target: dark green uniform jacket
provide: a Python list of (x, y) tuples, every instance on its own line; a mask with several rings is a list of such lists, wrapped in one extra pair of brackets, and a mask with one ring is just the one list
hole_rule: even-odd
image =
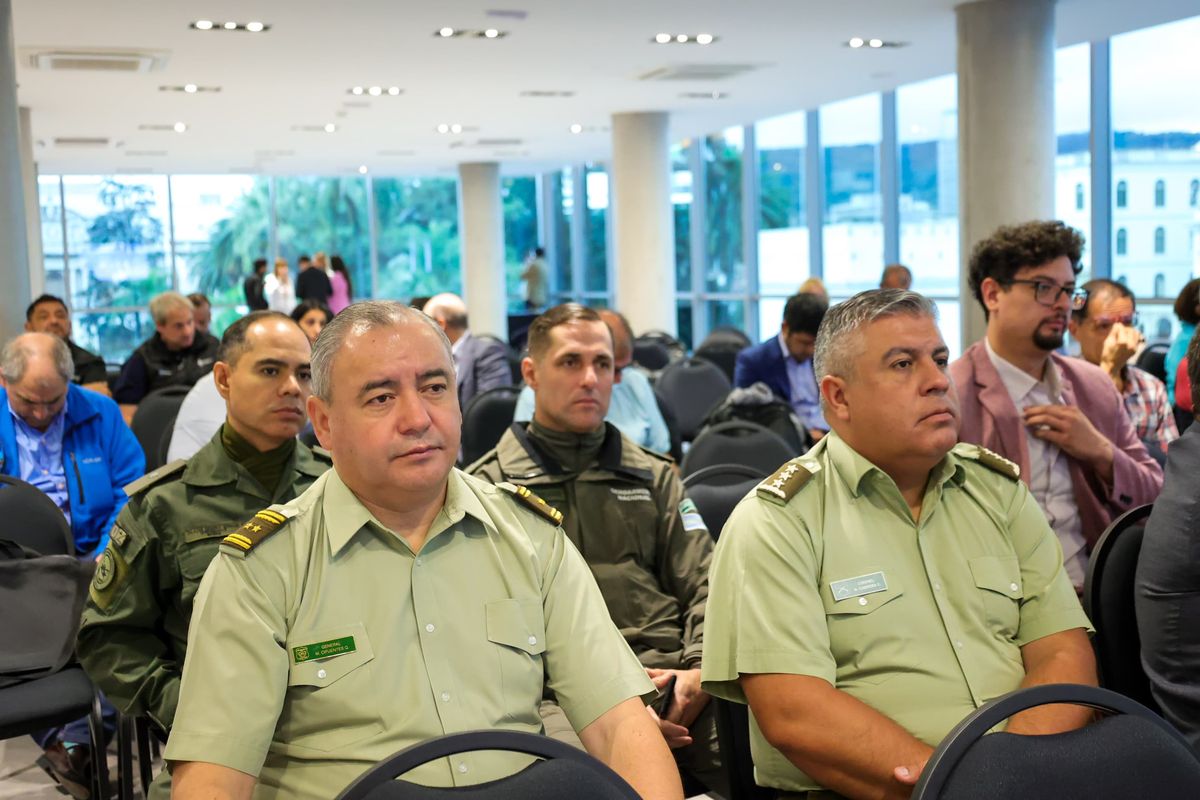
[(638, 446), (607, 422), (578, 470), (567, 467), (572, 457), (538, 435), (536, 424), (516, 423), (505, 433), (496, 448), (467, 469), (469, 473), (496, 483), (506, 481), (527, 486), (564, 515), (562, 526), (591, 568), (616, 625), (645, 666), (663, 668), (700, 667), (703, 625), (708, 590), (708, 573), (713, 547), (712, 538), (686, 495), (670, 458)]
[(147, 714), (166, 730), (170, 728), (175, 713), (193, 603), (198, 586), (223, 537), (237, 529), (260, 509), (295, 498), (331, 466), (325, 451), (312, 451), (298, 441), (274, 492), (269, 492), (240, 464), (229, 458), (219, 432), (189, 460), (170, 463), (126, 488), (131, 498), (116, 520), (108, 548), (97, 567), (78, 638), (78, 656), (92, 680), (122, 712), (137, 715)]

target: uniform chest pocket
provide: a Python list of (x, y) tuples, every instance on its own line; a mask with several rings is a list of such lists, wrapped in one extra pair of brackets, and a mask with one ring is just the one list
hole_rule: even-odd
[(1020, 623), (1020, 603), (1024, 596), (1019, 562), (1016, 556), (981, 556), (969, 559), (968, 564), (975, 584), (978, 589), (988, 623), (999, 633), (1008, 638), (1015, 637)]
[(218, 552), (220, 541), (227, 535), (238, 529), (238, 523), (228, 523), (219, 525), (203, 526), (183, 531), (183, 541), (178, 550), (178, 566), (185, 585), (192, 585), (194, 594), (195, 586), (203, 576), (207, 568)]
[(371, 678), (371, 663), (374, 657), (371, 644), (362, 623), (319, 629), (292, 631), (286, 643), (289, 668), (287, 701), (281, 714), (277, 736), (285, 744), (329, 752), (377, 733), (383, 728)]
[(543, 694), (544, 670), (542, 655), (546, 650), (544, 610), (540, 599), (524, 600), (512, 598), (490, 602), (485, 605), (487, 639), (494, 644), (503, 696), (511, 701), (510, 707), (521, 707), (528, 698), (535, 705)]
[(905, 616), (906, 603), (898, 602), (905, 592), (892, 580), (884, 589), (835, 599), (833, 589), (828, 584), (822, 588), (821, 594), (825, 612), (831, 652), (837, 666), (838, 685), (877, 684), (896, 676), (895, 664), (904, 663), (905, 653), (909, 648), (908, 633), (910, 620)]

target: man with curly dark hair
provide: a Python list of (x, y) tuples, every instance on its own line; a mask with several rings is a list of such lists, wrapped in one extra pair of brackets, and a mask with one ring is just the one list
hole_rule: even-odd
[(1163, 473), (1136, 435), (1113, 383), (1101, 369), (1080, 359), (1069, 359), (1054, 351), (1062, 347), (1070, 311), (1085, 307), (1088, 293), (1076, 290), (1084, 237), (1060, 221), (1035, 221), (1000, 229), (976, 245), (969, 263), (969, 283), (987, 318), (987, 334), (950, 366), (962, 408), (961, 441), (982, 445), (1014, 461), (1061, 542), (1066, 569), (1078, 591), (1082, 587), (1090, 549), (1114, 517), (1132, 507), (1152, 502), (1162, 487)]

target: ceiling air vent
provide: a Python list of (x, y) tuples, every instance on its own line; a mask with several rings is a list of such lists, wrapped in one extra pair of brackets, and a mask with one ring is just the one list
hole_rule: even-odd
[(481, 138), (475, 142), (473, 146), (480, 147), (516, 147), (522, 145), (524, 140), (513, 138)]
[(54, 146), (59, 147), (108, 147), (110, 140), (106, 137), (55, 137), (53, 141)]
[(167, 53), (163, 51), (147, 51), (52, 49), (29, 49), (22, 51), (24, 63), (34, 69), (50, 71), (72, 70), (127, 73), (145, 73), (160, 69), (166, 64)]
[(709, 81), (726, 79), (744, 74), (759, 68), (759, 65), (745, 64), (714, 64), (681, 64), (664, 66), (638, 76), (638, 80), (647, 81)]

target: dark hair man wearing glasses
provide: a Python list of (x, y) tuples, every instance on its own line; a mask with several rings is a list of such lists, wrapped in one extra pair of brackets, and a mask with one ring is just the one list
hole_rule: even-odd
[(1000, 229), (974, 247), (969, 266), (969, 285), (986, 313), (986, 339), (971, 346), (950, 368), (962, 409), (960, 440), (982, 445), (1019, 464), (1021, 478), (1028, 485), (1061, 542), (1066, 570), (1077, 590), (1082, 588), (1090, 548), (1115, 516), (1130, 508), (1153, 501), (1162, 487), (1163, 473), (1135, 433), (1112, 381), (1099, 367), (1055, 353), (1062, 345), (1070, 310), (1085, 308), (1088, 293), (1075, 289), (1084, 239), (1078, 232), (1058, 221), (1035, 221)]
[(1138, 437), (1160, 464), (1164, 463), (1168, 444), (1179, 437), (1170, 400), (1162, 380), (1129, 363), (1145, 340), (1139, 329), (1134, 295), (1125, 285), (1105, 279), (1093, 279), (1081, 288), (1089, 293), (1087, 301), (1082, 307), (1072, 311), (1069, 329), (1072, 337), (1080, 346), (1080, 355), (1106, 372), (1121, 395), (1126, 413)]

